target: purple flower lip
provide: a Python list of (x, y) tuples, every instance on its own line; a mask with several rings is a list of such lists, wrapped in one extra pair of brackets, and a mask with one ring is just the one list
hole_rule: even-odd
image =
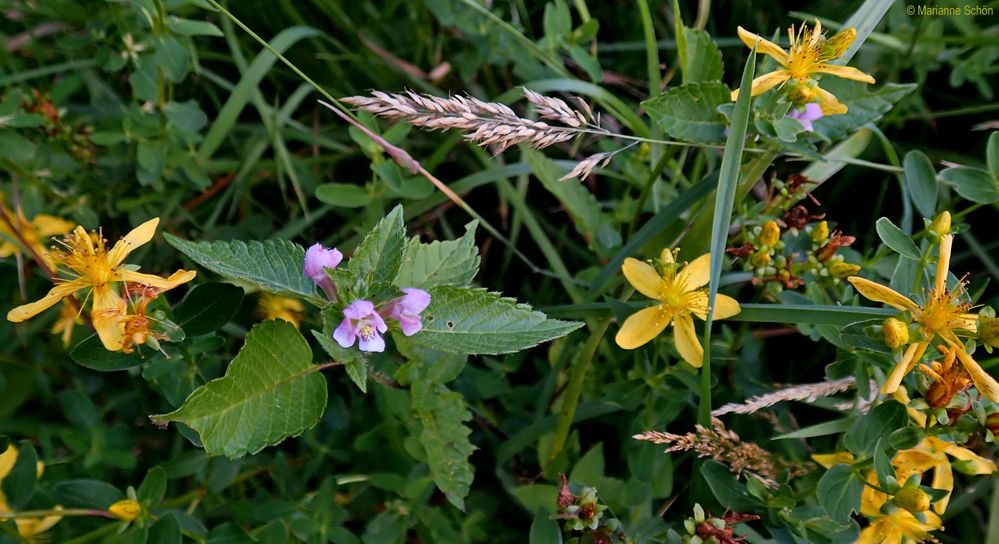
[(812, 122), (823, 117), (824, 115), (819, 104), (815, 103), (808, 103), (804, 105), (803, 110), (798, 108), (793, 108), (788, 112), (788, 117), (798, 120), (802, 125), (806, 131), (813, 131), (814, 129)]
[(350, 348), (357, 341), (359, 350), (367, 352), (383, 352), (385, 348), (385, 341), (381, 335), (387, 331), (388, 327), (383, 319), (376, 310), (373, 303), (359, 298), (343, 310), (344, 319), (333, 333), (333, 338), (342, 348)]
[(343, 258), (342, 253), (335, 248), (328, 249), (317, 243), (307, 249), (305, 256), (303, 273), (332, 298), (335, 298), (335, 290), (331, 280), (326, 273), (326, 269), (334, 269), (339, 265)]
[(404, 295), (390, 302), (380, 310), (381, 314), (400, 322), (402, 331), (405, 336), (411, 336), (422, 329), (422, 321), (420, 315), (430, 304), (431, 296), (427, 291), (416, 288), (403, 288)]

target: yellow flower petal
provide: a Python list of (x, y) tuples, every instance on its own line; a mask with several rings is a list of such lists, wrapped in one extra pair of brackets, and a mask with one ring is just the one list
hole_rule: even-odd
[[(952, 492), (954, 485), (954, 479), (952, 469), (950, 463), (946, 461), (935, 466), (931, 487)], [(933, 504), (933, 508), (936, 513), (940, 514), (944, 513), (949, 502), (951, 495), (947, 496)]]
[(951, 321), (950, 326), (953, 328), (959, 328), (974, 333), (978, 332), (978, 314), (964, 313), (966, 314), (959, 314)]
[(32, 223), (39, 237), (49, 237), (64, 234), (70, 232), (74, 227), (74, 223), (62, 219), (54, 216), (43, 214), (39, 214), (33, 218)]
[(639, 311), (628, 317), (622, 325), (615, 338), (616, 343), (623, 349), (635, 349), (649, 342), (664, 330), (670, 321), (667, 313), (660, 310), (659, 306), (654, 306)]
[(9, 474), (16, 462), (18, 455), (18, 449), (11, 443), (9, 443), (7, 448), (0, 456), (0, 480), (2, 480)]
[(108, 508), (108, 512), (119, 519), (130, 522), (135, 520), (142, 513), (142, 506), (137, 501), (130, 499), (125, 499), (116, 502), (109, 507)]
[(622, 266), (622, 271), (626, 278), (633, 287), (647, 297), (658, 300), (661, 295), (662, 278), (653, 266), (645, 262), (632, 258), (626, 258)]
[(676, 279), (677, 284), (683, 287), (683, 291), (691, 291), (707, 284), (710, 278), (710, 254), (704, 254), (685, 265), (683, 269), (677, 274)]
[(816, 64), (814, 71), (817, 73), (827, 74), (842, 78), (860, 81), (871, 84), (875, 83), (875, 79), (871, 76), (854, 67), (826, 64)]
[(946, 287), (953, 240), (953, 235), (947, 234), (940, 237), (939, 257), (937, 264), (935, 280), (935, 290), (938, 294), (943, 293)]
[(149, 242), (153, 238), (160, 218), (153, 218), (140, 225), (128, 233), (115, 244), (108, 255), (108, 261), (111, 268), (119, 266), (130, 253), (136, 248)]
[(108, 286), (94, 287), (94, 295), (92, 315), (92, 321), (95, 329), (105, 348), (110, 351), (119, 351), (123, 348), (124, 326), (123, 318), (126, 312), (126, 302)]
[[(15, 520), (19, 533), (25, 537), (32, 537), (40, 534), (50, 529), (62, 519), (62, 516), (55, 515), (37, 519), (19, 519)], [(62, 510), (62, 506), (57, 505), (52, 509), (57, 510)]]
[(715, 305), (713, 315), (713, 319), (716, 320), (725, 319), (738, 314), (742, 310), (739, 304), (734, 298), (721, 294), (716, 294)]
[(771, 56), (782, 65), (786, 65), (789, 61), (789, 55), (785, 50), (776, 44), (770, 41), (765, 39), (754, 33), (750, 32), (739, 26), (737, 30), (738, 35), (745, 45), (751, 49), (756, 46), (758, 52)]
[(168, 277), (164, 278), (155, 275), (147, 274), (126, 270), (120, 270), (120, 278), (114, 278), (118, 281), (125, 281), (137, 283), (156, 288), (162, 292), (172, 289), (182, 284), (190, 281), (196, 277), (196, 271), (190, 271), (178, 270)]
[(970, 376), (976, 388), (980, 393), (994, 402), (999, 402), (999, 383), (990, 375), (968, 354), (962, 349), (958, 349), (956, 353), (958, 358)]
[(896, 364), (891, 373), (882, 386), (880, 390), (882, 394), (893, 394), (899, 387), (903, 378), (908, 374), (923, 355), (928, 346), (928, 342), (918, 342), (910, 345), (906, 350), (901, 360)]
[[(876, 517), (880, 516), (880, 508), (886, 503), (888, 499), (887, 495), (865, 485), (861, 498), (860, 513), (865, 516), (870, 517)], [(869, 471), (867, 479), (869, 483), (877, 485), (877, 477), (874, 471)]]
[(824, 454), (812, 454), (811, 458), (821, 466), (828, 469), (837, 464), (852, 464), (854, 460), (853, 454), (846, 452), (834, 452), (836, 453)]
[[(782, 69), (768, 73), (753, 80), (751, 94), (753, 96), (757, 96), (790, 79), (790, 73)], [(740, 88), (731, 92), (731, 101), (737, 101), (740, 92)]]
[(861, 295), (870, 300), (887, 304), (903, 311), (920, 312), (919, 307), (911, 300), (890, 288), (857, 276), (852, 276), (847, 279), (857, 290)]
[(74, 280), (54, 286), (43, 298), (31, 303), (19, 306), (9, 311), (7, 315), (8, 321), (15, 322), (21, 322), (31, 318), (54, 305), (65, 297), (70, 295), (81, 289), (87, 288), (90, 284), (86, 278), (78, 278)]
[(819, 87), (814, 87), (812, 92), (818, 100), (821, 110), (824, 115), (829, 115), (844, 114), (848, 112), (848, 107), (845, 105), (839, 102), (835, 95)]
[(674, 342), (677, 349), (683, 359), (696, 368), (700, 368), (703, 363), (703, 349), (696, 335), (692, 319), (689, 314), (677, 317), (674, 321)]
[(997, 465), (992, 460), (979, 456), (968, 449), (949, 442), (944, 451), (949, 455), (959, 460), (967, 463), (962, 471), (973, 474), (980, 475), (993, 474), (997, 469)]

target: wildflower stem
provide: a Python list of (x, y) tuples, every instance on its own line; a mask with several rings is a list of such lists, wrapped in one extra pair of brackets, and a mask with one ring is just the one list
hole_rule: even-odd
[(115, 518), (116, 517), (106, 510), (94, 509), (46, 509), (42, 510), (27, 510), (19, 512), (0, 512), (0, 520), (5, 519), (23, 519), (42, 518), (50, 516), (82, 516)]
[(592, 329), (592, 333), (579, 356), (579, 358), (572, 366), (568, 385), (566, 389), (556, 428), (552, 449), (546, 464), (549, 464), (555, 460), (563, 448), (571, 427), (584, 383), (586, 374), (596, 352), (611, 322), (611, 318), (605, 318), (596, 324)]
[(117, 531), (122, 526), (117, 523), (111, 523), (103, 526), (90, 532), (73, 539), (64, 542), (64, 544), (83, 544), (101, 539), (101, 538), (110, 533)]

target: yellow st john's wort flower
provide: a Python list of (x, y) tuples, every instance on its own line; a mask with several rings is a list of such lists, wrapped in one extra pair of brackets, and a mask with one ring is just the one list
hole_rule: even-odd
[[(708, 292), (704, 287), (709, 281), (710, 255), (706, 254), (683, 266), (676, 262), (673, 252), (667, 249), (661, 253), (662, 275), (650, 264), (628, 257), (622, 265), (622, 272), (634, 288), (646, 296), (656, 300), (661, 303), (639, 311), (627, 318), (614, 339), (623, 349), (635, 349), (649, 342), (663, 331), (671, 323), (674, 327), (674, 343), (682, 358), (695, 367), (702, 366), (703, 350), (695, 331), (691, 314), (705, 320), (708, 309)], [(741, 308), (736, 300), (718, 293), (714, 310), (714, 319), (723, 319), (738, 314)]]
[(3, 207), (2, 213), (10, 219), (18, 233), (14, 234), (5, 221), (0, 221), (0, 257), (8, 257), (20, 251), (19, 246), (21, 242), (18, 236), (39, 256), (51, 267), (53, 263), (47, 255), (47, 251), (42, 242), (50, 237), (68, 233), (73, 227), (73, 223), (54, 216), (43, 214), (36, 215), (29, 221), (19, 209), (17, 213), (12, 212), (0, 202)]
[(57, 284), (42, 299), (10, 310), (6, 318), (13, 322), (25, 321), (57, 303), (64, 298), (82, 290), (88, 290), (87, 299), (92, 298), (91, 316), (94, 327), (105, 348), (111, 351), (121, 350), (123, 346), (126, 308), (126, 302), (112, 286), (119, 282), (132, 282), (155, 288), (162, 292), (187, 282), (195, 277), (196, 272), (179, 270), (167, 278), (136, 272), (125, 267), (124, 259), (135, 249), (151, 240), (160, 219), (154, 218), (137, 227), (121, 239), (108, 251), (105, 246), (105, 240), (98, 236), (95, 242), (82, 226), (78, 226), (63, 242), (64, 248), (49, 254), (72, 278)]
[[(952, 492), (954, 485), (953, 473), (949, 456), (963, 463), (963, 471), (970, 474), (979, 475), (991, 474), (997, 470), (996, 464), (992, 461), (977, 455), (968, 449), (953, 443), (943, 441), (934, 437), (926, 437), (916, 447), (898, 452), (892, 462), (896, 469), (898, 481), (903, 482), (914, 474), (921, 474), (932, 469), (933, 475), (931, 487)], [(950, 500), (949, 495), (933, 504), (933, 509), (939, 514), (943, 514)]]
[(301, 320), (304, 309), (303, 303), (296, 299), (265, 292), (261, 294), (258, 303), (258, 307), (265, 320), (281, 319), (290, 323), (297, 329)]
[[(801, 104), (817, 101), (824, 115), (847, 113), (847, 108), (833, 94), (820, 88), (810, 76), (814, 74), (826, 74), (873, 84), (874, 78), (855, 68), (830, 64), (828, 62), (838, 58), (847, 50), (856, 37), (856, 29), (846, 27), (827, 40), (822, 33), (821, 23), (817, 20), (810, 30), (803, 22), (796, 33), (793, 26), (789, 28), (790, 50), (786, 51), (778, 45), (742, 28), (738, 27), (738, 35), (750, 49), (755, 45), (759, 51), (774, 58), (781, 65), (779, 69), (756, 78), (752, 81), (752, 95), (756, 96), (790, 80), (795, 83), (793, 102)], [(740, 93), (736, 90), (732, 92), (731, 98), (734, 102)]]
[(68, 348), (70, 344), (73, 330), (76, 325), (82, 325), (84, 322), (73, 305), (64, 300), (60, 308), (59, 315), (52, 327), (50, 331), (53, 335), (60, 334), (64, 348)]
[(964, 349), (964, 344), (958, 337), (956, 331), (976, 332), (978, 316), (967, 312), (969, 305), (960, 301), (961, 289), (947, 291), (947, 279), (953, 239), (953, 235), (940, 236), (940, 245), (935, 282), (922, 306), (890, 288), (860, 277), (852, 276), (848, 279), (861, 295), (873, 301), (887, 304), (899, 310), (909, 312), (922, 329), (923, 339), (910, 344), (882, 387), (880, 392), (891, 395), (898, 387), (905, 375), (912, 370), (921, 358), (933, 339), (938, 337), (950, 346), (957, 348), (957, 357), (966, 369), (977, 389), (991, 400), (999, 402), (999, 383), (982, 369)]
[[(39, 518), (23, 518), (15, 519), (19, 534), (30, 542), (35, 542), (34, 537), (48, 530), (61, 520), (62, 516), (53, 515)], [(11, 472), (17, 460), (19, 450), (11, 443), (6, 450), (0, 455), (0, 483)], [(6, 502), (6, 498), (0, 490), (0, 513), (13, 513)], [(37, 477), (41, 477), (44, 471), (44, 463), (37, 461)], [(52, 509), (61, 511), (62, 507), (57, 505)]]

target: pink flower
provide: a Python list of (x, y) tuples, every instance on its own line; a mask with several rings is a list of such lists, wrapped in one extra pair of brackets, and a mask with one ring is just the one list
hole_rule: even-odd
[(324, 248), (321, 244), (317, 243), (306, 250), (304, 265), (304, 275), (309, 278), (320, 287), (328, 294), (335, 293), (332, 282), (326, 273), (326, 269), (332, 269), (336, 268), (343, 258), (342, 253), (335, 248), (329, 249)]
[(382, 314), (399, 321), (404, 335), (411, 336), (422, 329), (420, 313), (426, 309), (430, 303), (431, 297), (428, 292), (417, 288), (402, 288), (405, 295), (392, 301), (381, 310)]
[(788, 114), (788, 117), (798, 120), (802, 125), (806, 131), (812, 131), (814, 130), (812, 122), (821, 118), (823, 115), (820, 105), (816, 103), (806, 103), (803, 109), (795, 108), (797, 107), (792, 108)]
[(387, 326), (383, 319), (376, 311), (373, 303), (359, 298), (343, 310), (344, 319), (334, 332), (333, 337), (341, 347), (348, 348), (354, 345), (355, 339), (359, 339), (358, 347), (361, 351), (372, 352), (383, 352), (385, 348), (385, 342), (380, 333), (387, 333)]

